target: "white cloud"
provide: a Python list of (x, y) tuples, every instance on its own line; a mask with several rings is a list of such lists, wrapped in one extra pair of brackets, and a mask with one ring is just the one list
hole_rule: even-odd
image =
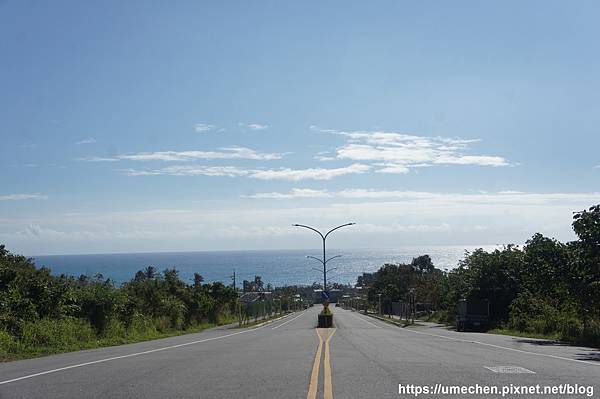
[(18, 201), (22, 200), (41, 199), (47, 199), (47, 196), (38, 194), (9, 194), (7, 195), (0, 195), (0, 201)]
[(251, 177), (264, 180), (280, 180), (297, 181), (306, 179), (323, 180), (329, 180), (333, 178), (349, 174), (356, 174), (363, 173), (369, 170), (370, 166), (356, 163), (345, 167), (335, 168), (323, 168), (295, 169), (288, 168), (265, 170), (258, 170), (251, 174)]
[[(336, 150), (336, 159), (343, 159), (366, 162), (379, 162), (381, 167), (377, 172), (406, 174), (411, 168), (438, 165), (452, 165), (505, 166), (511, 165), (505, 158), (495, 155), (472, 155), (464, 154), (469, 148), (471, 144), (480, 141), (476, 139), (468, 139), (420, 136), (392, 132), (378, 131), (354, 131), (348, 132), (319, 128), (311, 125), (311, 129), (324, 133), (335, 134), (345, 137), (347, 142)], [(321, 160), (327, 160), (332, 157), (321, 157)]]
[(279, 237), (289, 235), (290, 231), (289, 227), (275, 226), (263, 226), (259, 227), (255, 226), (249, 226), (229, 225), (215, 229), (215, 235), (220, 238), (227, 239), (238, 239), (242, 238), (246, 239), (270, 237)]
[(346, 189), (335, 193), (335, 196), (343, 198), (364, 199), (398, 199), (419, 198), (421, 199), (430, 197), (435, 194), (424, 192), (400, 191), (387, 191), (364, 189)]
[(360, 224), (356, 226), (356, 230), (362, 233), (378, 233), (389, 234), (402, 232), (411, 233), (409, 232), (418, 233), (445, 232), (452, 230), (452, 226), (447, 223), (443, 223), (435, 225), (427, 224), (410, 224), (408, 225), (399, 223), (381, 224), (376, 224), (366, 223), (364, 224)]
[(314, 159), (321, 161), (331, 161), (336, 160), (336, 157), (331, 155), (333, 154), (329, 151), (320, 151), (322, 152), (318, 152), (314, 157)]
[(82, 157), (74, 159), (77, 161), (92, 162), (114, 162), (120, 160), (116, 158), (106, 157), (92, 156), (90, 157)]
[(292, 169), (288, 168), (272, 169), (245, 169), (232, 166), (215, 166), (193, 165), (176, 165), (164, 168), (139, 170), (137, 169), (123, 169), (119, 171), (129, 176), (145, 176), (160, 175), (183, 176), (221, 176), (234, 177), (245, 176), (251, 178), (263, 180), (277, 180), (296, 181), (308, 179), (319, 180), (329, 180), (336, 177), (348, 174), (362, 173), (370, 169), (368, 165), (354, 164), (346, 167), (328, 169), (324, 168), (306, 169)]
[(270, 127), (268, 124), (254, 123), (240, 123), (239, 125), (247, 128), (251, 130), (256, 130), (254, 131), (260, 130), (264, 130), (269, 128)]
[(27, 238), (37, 238), (58, 239), (63, 239), (68, 235), (64, 232), (44, 227), (36, 224), (29, 224), (25, 229), (21, 231), (17, 231), (14, 235)]
[(120, 155), (113, 157), (91, 157), (77, 158), (82, 161), (101, 162), (123, 160), (132, 161), (189, 161), (201, 159), (237, 159), (260, 160), (276, 160), (281, 159), (284, 155), (277, 153), (261, 153), (249, 148), (233, 146), (220, 148), (219, 151), (167, 151), (145, 152)]
[(589, 193), (526, 193), (515, 191), (504, 191), (496, 193), (480, 193), (474, 194), (452, 193), (416, 192), (412, 191), (385, 191), (358, 189), (348, 189), (332, 194), (338, 197), (352, 199), (400, 199), (408, 201), (418, 201), (441, 205), (446, 204), (489, 204), (522, 205), (532, 205), (536, 206), (556, 202), (567, 201), (575, 203), (585, 203), (598, 201), (600, 197), (600, 193), (595, 192)]
[(214, 166), (192, 165), (176, 165), (163, 168), (145, 170), (127, 169), (119, 170), (127, 176), (154, 176), (158, 175), (181, 176), (223, 176), (230, 177), (247, 176), (250, 172), (246, 170), (231, 166)]
[(79, 145), (86, 144), (92, 144), (97, 142), (95, 138), (91, 137), (87, 137), (87, 138), (81, 140), (75, 143)]
[(217, 127), (214, 125), (202, 123), (198, 123), (194, 125), (194, 128), (195, 132), (200, 133), (204, 133), (215, 129)]
[(380, 173), (402, 174), (406, 174), (409, 173), (409, 169), (407, 166), (400, 164), (389, 163), (385, 163), (383, 164), (377, 164), (377, 165), (382, 167), (375, 172)]
[(240, 159), (263, 160), (275, 160), (283, 158), (281, 154), (273, 153), (260, 153), (248, 148), (242, 147), (227, 147), (219, 149), (222, 151), (183, 151), (179, 152), (175, 151), (148, 152), (126, 155), (122, 155), (118, 157), (119, 159), (137, 161), (157, 160), (166, 161), (186, 161), (200, 159)]
[(499, 194), (525, 194), (525, 192), (513, 190), (502, 190), (504, 191), (499, 191)]
[(491, 166), (508, 166), (509, 164), (503, 157), (495, 156), (466, 156), (462, 155), (458, 156), (452, 155), (442, 155), (433, 161), (436, 164), (453, 164), (468, 165)]
[[(423, 245), (477, 245), (514, 243), (522, 244), (536, 232), (565, 241), (575, 238), (571, 228), (572, 212), (587, 208), (598, 201), (600, 193), (529, 193), (525, 194), (477, 193), (440, 193), (403, 191), (353, 190), (331, 191), (315, 190), (314, 197), (331, 195), (331, 199), (316, 201), (310, 206), (298, 206), (296, 202), (276, 204), (245, 200), (243, 204), (237, 203), (216, 208), (200, 204), (191, 204), (189, 209), (124, 209), (117, 212), (61, 213), (44, 215), (6, 216), (0, 217), (0, 240), (15, 250), (31, 254), (40, 253), (59, 253), (151, 251), (158, 247), (162, 250), (310, 248), (316, 248), (315, 237), (292, 227), (292, 223), (302, 223), (324, 229), (349, 221), (358, 222), (356, 226), (336, 232), (331, 245), (341, 248), (419, 246), (413, 251), (420, 252)], [(300, 195), (310, 195), (307, 190)]]
[[(347, 199), (399, 200), (417, 202), (426, 202), (430, 204), (468, 204), (472, 203), (483, 204), (541, 205), (554, 202), (567, 201), (575, 203), (590, 203), (597, 202), (600, 198), (600, 193), (596, 192), (586, 193), (526, 193), (518, 191), (508, 190), (492, 193), (482, 192), (474, 194), (454, 193), (442, 193), (411, 191), (358, 189), (348, 189), (336, 191), (305, 189), (295, 189), (290, 192), (280, 193), (276, 192), (252, 194), (251, 198), (262, 199), (319, 198), (325, 197)], [(299, 190), (302, 196), (294, 196), (295, 190)]]
[(325, 198), (332, 197), (332, 194), (331, 194), (325, 190), (306, 189), (294, 188), (289, 192), (285, 193), (274, 192), (266, 193), (259, 193), (250, 195), (246, 195), (242, 196), (243, 198), (264, 199), (281, 199), (304, 198)]

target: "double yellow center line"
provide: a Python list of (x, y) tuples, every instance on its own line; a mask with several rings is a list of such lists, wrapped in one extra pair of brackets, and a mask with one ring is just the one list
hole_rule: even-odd
[(317, 396), (321, 357), (324, 345), (325, 356), (324, 354), (324, 399), (333, 399), (332, 377), (330, 355), (330, 341), (336, 330), (334, 327), (330, 329), (317, 329), (316, 331), (319, 338), (319, 342), (313, 365), (307, 398), (308, 399), (316, 399)]

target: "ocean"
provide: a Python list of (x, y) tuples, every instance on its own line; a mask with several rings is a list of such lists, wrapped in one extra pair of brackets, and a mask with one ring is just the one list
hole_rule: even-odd
[[(322, 257), (320, 250), (257, 250), (255, 251), (213, 251), (191, 252), (134, 253), (34, 256), (36, 265), (49, 267), (55, 275), (64, 274), (76, 276), (83, 274), (92, 276), (98, 273), (119, 283), (131, 280), (136, 272), (151, 265), (161, 271), (173, 267), (178, 270), (182, 279), (191, 283), (195, 271), (203, 276), (206, 282), (222, 281), (227, 284), (231, 283), (231, 276), (235, 270), (237, 283), (240, 287), (243, 280), (253, 280), (256, 275), (261, 276), (264, 284), (270, 283), (275, 286), (290, 285), (307, 285), (322, 281), (322, 267), (319, 262), (306, 256)], [(386, 263), (408, 263), (415, 257), (428, 254), (437, 268), (450, 270), (456, 267), (459, 261), (464, 258), (465, 252), (480, 248), (491, 250), (497, 246), (422, 246), (420, 247), (399, 247), (395, 249), (328, 249), (327, 256), (343, 255), (328, 263), (328, 268), (335, 269), (328, 273), (328, 282), (346, 283), (355, 284), (358, 276), (365, 272), (373, 272)]]

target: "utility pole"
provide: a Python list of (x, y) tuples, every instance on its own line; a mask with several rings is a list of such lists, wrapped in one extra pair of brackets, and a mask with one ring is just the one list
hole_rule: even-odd
[(238, 290), (236, 288), (236, 271), (237, 270), (233, 269), (233, 273), (230, 277), (233, 281), (233, 285), (234, 291)]
[(382, 293), (378, 293), (377, 296), (378, 294), (379, 304), (379, 312), (378, 312), (381, 317), (382, 313), (381, 300)]
[[(409, 289), (409, 308), (411, 320), (411, 324), (414, 323), (414, 319), (416, 310), (416, 291), (414, 288), (410, 288), (412, 289)], [(407, 320), (408, 322), (408, 318), (407, 316)]]

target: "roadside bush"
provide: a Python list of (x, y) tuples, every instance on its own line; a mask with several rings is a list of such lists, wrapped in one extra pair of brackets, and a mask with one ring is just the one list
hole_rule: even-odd
[(582, 337), (583, 333), (583, 325), (577, 317), (573, 315), (564, 315), (564, 318), (561, 318), (558, 330), (562, 338), (567, 340), (574, 341), (578, 341)]
[(585, 335), (584, 326), (577, 313), (575, 305), (569, 304), (564, 304), (562, 309), (558, 309), (550, 304), (547, 300), (536, 298), (527, 293), (523, 293), (511, 304), (510, 311), (509, 328), (519, 331), (547, 335), (558, 335), (562, 339), (570, 341), (580, 341)]
[(598, 347), (600, 347), (600, 320), (596, 319), (591, 319), (583, 329), (581, 337), (583, 342), (589, 343)]
[(99, 335), (103, 334), (110, 320), (117, 315), (125, 303), (125, 296), (120, 293), (118, 289), (114, 288), (109, 280), (104, 281), (93, 281), (91, 284), (85, 285), (79, 290), (79, 301), (82, 316), (86, 317)]
[(15, 342), (13, 338), (7, 331), (1, 330), (0, 331), (0, 360), (3, 358), (8, 356), (8, 354), (14, 351)]
[(163, 333), (169, 331), (171, 323), (170, 319), (168, 317), (164, 316), (159, 316), (161, 317), (156, 318), (154, 322), (155, 325), (158, 332)]
[(536, 298), (528, 292), (521, 292), (509, 307), (509, 327), (516, 330), (524, 332), (531, 332), (539, 334), (547, 334), (559, 331), (559, 322), (561, 318), (560, 312), (554, 307), (546, 302), (544, 299)]
[(237, 315), (229, 310), (230, 309), (225, 309), (227, 310), (224, 310), (218, 315), (216, 324), (221, 325), (235, 322), (237, 319)]
[(102, 338), (106, 338), (110, 340), (114, 340), (125, 339), (127, 335), (127, 330), (123, 322), (115, 318), (111, 318), (106, 324), (105, 328), (102, 334)]
[(21, 334), (18, 338), (18, 344), (29, 350), (37, 350), (43, 348), (55, 348), (61, 350), (65, 350), (84, 343), (92, 341), (96, 338), (94, 331), (90, 324), (85, 320), (70, 318), (55, 320), (45, 318), (35, 322), (27, 322), (23, 324)]
[(20, 334), (23, 324), (27, 321), (35, 320), (39, 317), (34, 303), (32, 299), (25, 296), (16, 288), (11, 288), (7, 293), (0, 293), (0, 327), (3, 327), (11, 333), (16, 335)]
[(454, 323), (455, 316), (454, 313), (448, 310), (441, 310), (439, 311), (434, 313), (430, 316), (429, 320), (434, 322), (443, 323)]
[(184, 316), (186, 309), (185, 305), (181, 301), (174, 297), (170, 296), (162, 300), (160, 304), (160, 313), (168, 318), (169, 322), (169, 328), (180, 329), (183, 327)]
[(153, 336), (157, 334), (157, 329), (153, 321), (150, 317), (137, 313), (132, 316), (131, 322), (128, 329), (128, 335), (133, 337), (140, 336)]

